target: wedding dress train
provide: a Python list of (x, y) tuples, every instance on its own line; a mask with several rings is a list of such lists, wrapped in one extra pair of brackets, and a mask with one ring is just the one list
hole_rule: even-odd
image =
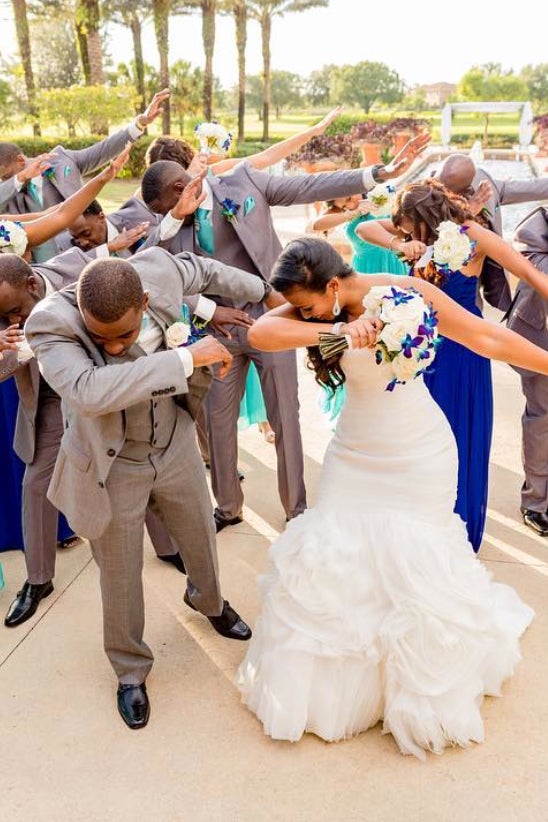
[(456, 497), (457, 451), (450, 427), (420, 377), (389, 392), (384, 389), (391, 378), (385, 365), (376, 365), (371, 350), (346, 352), (343, 359), (348, 397), (326, 456), (316, 505), (289, 523), (285, 532), (271, 547), (268, 572), (260, 581), (263, 609), (237, 680), (245, 702), (263, 723), (265, 733), (276, 739), (296, 741), (307, 731), (333, 742), (358, 733), (383, 720), (383, 731), (393, 735), (402, 753), (424, 757), (425, 749), (439, 753), (448, 745), (466, 745), (484, 739), (480, 707), (483, 695), (500, 695), (503, 680), (511, 674), (520, 658), (519, 638), (534, 616), (512, 588), (496, 582), (472, 551), (462, 519), (452, 511)]

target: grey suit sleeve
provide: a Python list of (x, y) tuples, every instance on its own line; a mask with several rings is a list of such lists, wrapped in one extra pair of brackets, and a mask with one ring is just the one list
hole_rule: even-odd
[(363, 170), (340, 171), (301, 175), (294, 177), (279, 176), (257, 171), (247, 165), (247, 171), (254, 184), (262, 191), (269, 205), (276, 206), (286, 206), (294, 204), (305, 204), (313, 202), (333, 199), (362, 193), (364, 189), (364, 183)]
[(498, 192), (501, 205), (506, 205), (537, 200), (548, 200), (548, 176), (531, 180), (514, 180), (502, 181), (498, 180), (494, 181)]
[(14, 196), (20, 189), (17, 188), (15, 182), (15, 175), (7, 180), (0, 182), (0, 208), (4, 207), (4, 204), (11, 200)]
[(101, 141), (87, 148), (78, 150), (70, 150), (63, 147), (64, 152), (68, 155), (78, 168), (82, 176), (86, 175), (103, 166), (112, 159), (121, 153), (128, 141), (133, 142), (138, 138), (132, 136), (129, 128), (125, 128), (107, 137)]
[(25, 324), (26, 337), (38, 361), (41, 372), (47, 382), (69, 406), (84, 416), (98, 416), (122, 410), (140, 402), (153, 399), (158, 396), (171, 396), (187, 393), (188, 387), (183, 364), (176, 350), (161, 351), (128, 363), (113, 365), (97, 366), (69, 327), (60, 328), (59, 319), (46, 307), (35, 310)]

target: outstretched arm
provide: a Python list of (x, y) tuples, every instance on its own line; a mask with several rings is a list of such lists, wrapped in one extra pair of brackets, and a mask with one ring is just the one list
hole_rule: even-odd
[(107, 182), (113, 179), (129, 157), (129, 144), (120, 155), (114, 160), (101, 172), (89, 181), (79, 190), (53, 210), (45, 213), (37, 219), (26, 222), (25, 227), (29, 248), (38, 245), (50, 239), (63, 230), (74, 221), (97, 196)]
[(405, 240), (389, 219), (363, 222), (356, 227), (356, 233), (362, 240), (405, 256), (407, 261), (412, 262), (420, 258), (426, 252), (426, 245), (419, 241), (405, 241)]

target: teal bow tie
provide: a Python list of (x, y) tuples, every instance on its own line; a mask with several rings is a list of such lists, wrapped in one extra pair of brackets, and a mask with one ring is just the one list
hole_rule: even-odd
[(205, 251), (212, 255), (214, 252), (214, 235), (210, 209), (199, 208), (195, 211), (195, 219), (196, 237), (200, 247)]

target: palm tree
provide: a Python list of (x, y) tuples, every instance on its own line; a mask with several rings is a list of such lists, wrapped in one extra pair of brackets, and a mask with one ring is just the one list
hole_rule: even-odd
[(152, 5), (151, 0), (141, 0), (137, 3), (133, 0), (106, 0), (103, 4), (103, 12), (105, 17), (120, 25), (130, 28), (132, 36), (135, 70), (135, 84), (140, 98), (140, 107), (146, 105), (145, 70), (142, 42), (142, 27), (145, 19), (152, 14)]
[(203, 95), (203, 105), (204, 115), (206, 120), (211, 120), (212, 114), (213, 82), (213, 59), (215, 40), (215, 18), (217, 10), (217, 0), (187, 0), (180, 4), (182, 14), (185, 10), (185, 7), (190, 10), (195, 9), (201, 10), (202, 16), (202, 38), (205, 56)]
[[(169, 18), (171, 11), (171, 0), (152, 0), (152, 7), (156, 40), (160, 61), (160, 84), (162, 88), (168, 88), (170, 84), (169, 79)], [(171, 125), (169, 99), (164, 104), (162, 115), (162, 129), (164, 134), (169, 134)]]
[(33, 123), (33, 132), (35, 136), (40, 136), (41, 133), (39, 119), (39, 113), (36, 101), (36, 92), (32, 67), (31, 54), (31, 49), (27, 13), (26, 0), (12, 0), (12, 4), (17, 38), (20, 55), (23, 68), (28, 105), (28, 109)]
[(219, 0), (221, 12), (228, 13), (234, 17), (236, 34), (236, 40), (238, 68), (238, 141), (243, 142), (245, 135), (245, 126), (244, 122), (245, 118), (246, 92), (246, 55), (245, 55), (247, 39), (247, 4), (246, 0)]
[(105, 81), (102, 47), (100, 33), (100, 10), (98, 0), (77, 0), (76, 11), (76, 29), (86, 85), (102, 85)]
[(312, 8), (328, 6), (330, 0), (246, 0), (250, 16), (259, 21), (261, 28), (264, 86), (263, 109), (263, 132), (262, 139), (265, 143), (269, 138), (270, 87), (271, 61), (270, 45), (273, 16), (282, 16), (287, 13), (305, 11)]

